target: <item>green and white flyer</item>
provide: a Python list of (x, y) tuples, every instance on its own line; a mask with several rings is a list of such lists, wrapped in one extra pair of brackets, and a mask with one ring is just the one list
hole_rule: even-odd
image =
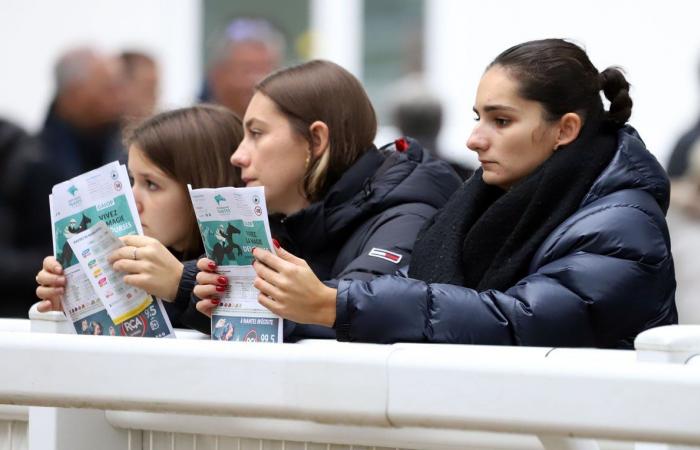
[[(141, 304), (129, 313), (111, 317), (107, 308), (104, 294), (95, 290), (89, 277), (95, 271), (86, 271), (80, 265), (69, 240), (102, 221), (114, 235), (143, 234), (126, 168), (117, 162), (113, 162), (54, 186), (50, 198), (54, 255), (63, 267), (66, 278), (66, 287), (62, 302), (65, 314), (73, 322), (76, 332), (81, 334), (162, 337), (174, 337), (172, 327), (160, 300), (149, 297), (148, 304)], [(104, 283), (106, 279), (101, 267), (97, 283)]]
[(282, 343), (282, 319), (259, 304), (257, 299), (259, 291), (252, 285), (256, 275), (252, 265), (254, 258), (252, 254), (253, 247), (261, 248), (274, 252), (271, 244), (272, 240), (270, 232), (263, 187), (239, 188), (190, 189), (190, 194), (202, 237), (207, 257), (216, 262), (220, 274), (228, 278), (227, 290), (221, 296), (219, 305), (214, 311), (212, 317), (212, 340)]

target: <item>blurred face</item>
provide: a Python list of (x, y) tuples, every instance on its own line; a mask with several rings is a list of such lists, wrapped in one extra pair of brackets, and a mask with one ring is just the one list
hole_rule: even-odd
[(309, 205), (302, 192), (302, 182), (311, 152), (309, 143), (301, 136), (294, 132), (288, 120), (277, 108), (274, 102), (258, 91), (253, 97), (246, 111), (244, 119), (244, 138), (231, 157), (231, 163), (241, 169), (241, 177), (246, 186), (264, 186), (268, 211), (289, 215)]
[(225, 61), (220, 63), (213, 71), (211, 81), (214, 96), (217, 101), (235, 112), (240, 116), (244, 115), (246, 108), (254, 93), (255, 85), (279, 66), (279, 55), (263, 44), (252, 42), (243, 42), (232, 47), (230, 57)]
[(477, 122), (467, 142), (467, 147), (477, 153), (483, 172), (483, 179), (486, 184), (494, 185), (506, 190), (527, 176), (552, 155), (557, 141), (558, 129), (555, 123), (550, 123), (544, 120), (544, 110), (540, 103), (522, 98), (518, 93), (518, 83), (501, 66), (494, 66), (483, 75), (479, 84), (474, 109)]
[(179, 251), (184, 251), (190, 237), (191, 227), (191, 222), (194, 218), (189, 197), (183, 185), (166, 174), (150, 161), (138, 147), (133, 145), (129, 148), (128, 161), (128, 168), (133, 181), (132, 187), (137, 208), (145, 235), (156, 239), (166, 246)]
[(156, 105), (158, 93), (158, 73), (156, 65), (148, 61), (144, 60), (136, 64), (130, 77), (125, 80), (124, 88), (125, 100), (125, 115), (129, 118), (143, 118), (153, 114)]
[(114, 58), (100, 58), (93, 63), (87, 79), (75, 89), (77, 113), (81, 114), (80, 121), (87, 127), (98, 127), (119, 122), (124, 110), (124, 95), (120, 62)]

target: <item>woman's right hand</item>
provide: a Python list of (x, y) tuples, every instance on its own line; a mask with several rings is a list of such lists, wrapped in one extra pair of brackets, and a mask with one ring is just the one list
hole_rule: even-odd
[(43, 300), (37, 307), (38, 311), (43, 312), (52, 311), (62, 311), (61, 301), (65, 291), (66, 281), (62, 267), (54, 256), (47, 256), (43, 261), (42, 270), (37, 273), (36, 280), (39, 285), (36, 290), (37, 297)]
[(201, 299), (196, 305), (197, 310), (203, 314), (211, 317), (213, 311), (218, 305), (220, 301), (218, 297), (226, 291), (228, 283), (228, 279), (224, 276), (216, 273), (217, 266), (214, 261), (207, 258), (200, 258), (197, 263), (197, 267), (199, 271), (196, 277), (197, 284), (193, 291), (196, 296)]

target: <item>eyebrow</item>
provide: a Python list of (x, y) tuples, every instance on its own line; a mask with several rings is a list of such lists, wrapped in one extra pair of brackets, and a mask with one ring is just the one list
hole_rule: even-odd
[(245, 125), (247, 128), (253, 126), (256, 122), (261, 124), (265, 124), (265, 122), (264, 121), (257, 118), (249, 118), (245, 123)]
[[(496, 104), (494, 105), (488, 105), (484, 106), (484, 112), (502, 111), (504, 111), (502, 110), (515, 112), (519, 110), (516, 108), (509, 106)], [(472, 110), (477, 114), (479, 113), (475, 105)]]

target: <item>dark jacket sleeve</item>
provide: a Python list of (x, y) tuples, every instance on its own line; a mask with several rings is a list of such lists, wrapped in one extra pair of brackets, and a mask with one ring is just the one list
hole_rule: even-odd
[(546, 260), (529, 275), (504, 292), (489, 290), (482, 292), (454, 285), (432, 284), (397, 276), (385, 276), (369, 282), (341, 281), (338, 288), (336, 329), (339, 340), (385, 343), (399, 342), (419, 342), (553, 346), (627, 347), (638, 332), (651, 327), (675, 321), (673, 262), (669, 250), (666, 230), (659, 228), (659, 219), (638, 208), (606, 206), (569, 225), (548, 252)]
[(180, 322), (185, 326), (199, 331), (206, 334), (211, 334), (211, 320), (196, 309), (196, 304), (199, 300), (193, 293), (194, 286), (196, 285), (196, 276), (198, 272), (196, 265), (196, 260), (184, 262), (184, 268), (175, 303), (182, 311), (180, 318)]
[[(433, 207), (423, 204), (406, 204), (388, 210), (369, 224), (367, 229), (355, 233), (362, 238), (358, 240), (351, 238), (343, 248), (353, 248), (353, 253), (341, 251), (341, 254), (350, 255), (344, 258), (341, 256), (336, 263), (338, 275), (333, 279), (325, 280), (324, 284), (333, 287), (337, 287), (341, 280), (357, 280), (368, 281), (385, 274), (392, 274), (409, 264), (412, 250), (417, 235), (423, 224), (437, 211)], [(285, 340), (291, 342), (306, 338), (335, 338), (335, 331), (322, 326), (301, 324), (285, 320), (284, 332)], [(401, 259), (397, 262), (369, 255), (374, 248), (388, 251), (400, 255)]]

